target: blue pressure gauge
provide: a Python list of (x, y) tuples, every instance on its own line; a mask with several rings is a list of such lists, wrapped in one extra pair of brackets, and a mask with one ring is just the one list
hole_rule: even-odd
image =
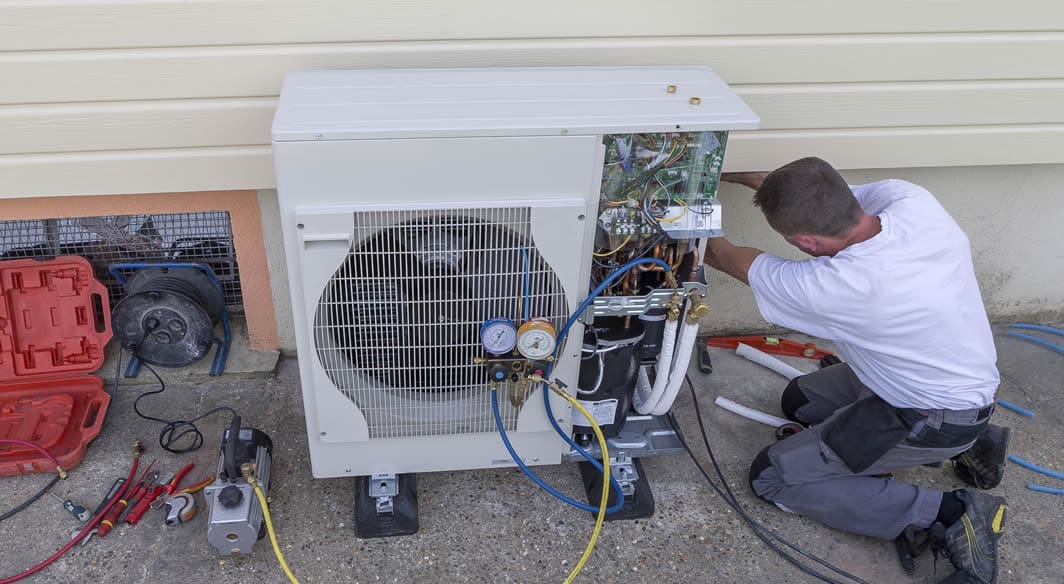
[(516, 345), (517, 339), (517, 326), (513, 321), (503, 318), (498, 318), (485, 321), (480, 330), (481, 341), (486, 352), (493, 355), (500, 355), (512, 352)]

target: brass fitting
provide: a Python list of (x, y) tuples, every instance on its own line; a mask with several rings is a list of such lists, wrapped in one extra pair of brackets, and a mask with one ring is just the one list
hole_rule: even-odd
[(240, 468), (241, 473), (245, 480), (250, 484), (254, 483), (256, 469), (256, 465), (253, 463), (243, 463)]
[(682, 298), (678, 293), (674, 293), (665, 306), (668, 320), (675, 321), (679, 319), (682, 303)]
[(565, 393), (564, 385), (557, 381), (550, 381), (539, 375), (533, 374), (527, 377), (528, 381), (535, 384), (544, 384), (547, 388), (556, 393), (559, 394)]
[(60, 466), (56, 465), (56, 470), (61, 480), (65, 480), (69, 477), (67, 471)]
[(135, 459), (140, 458), (144, 451), (144, 447), (143, 442), (139, 439), (133, 441), (133, 455)]
[(665, 274), (666, 281), (669, 286), (675, 290), (679, 290), (679, 285), (674, 273), (669, 269)]
[(688, 290), (689, 307), (686, 316), (686, 320), (688, 324), (696, 324), (702, 318), (707, 315), (709, 311), (709, 307), (704, 301), (704, 296), (695, 289)]
[(522, 406), (524, 402), (529, 381), (529, 377), (522, 377), (519, 381), (511, 386), (509, 398), (512, 406), (517, 409)]

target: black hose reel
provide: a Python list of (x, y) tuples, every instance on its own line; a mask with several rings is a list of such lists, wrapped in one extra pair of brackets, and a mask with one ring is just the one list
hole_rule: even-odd
[[(110, 266), (110, 271), (124, 286), (125, 296), (115, 307), (112, 314), (112, 328), (122, 347), (133, 354), (125, 373), (126, 377), (136, 377), (142, 362), (162, 367), (182, 367), (192, 364), (207, 355), (212, 345), (218, 346), (211, 369), (211, 376), (223, 373), (231, 338), (227, 312), (220, 283), (209, 267), (201, 264), (169, 264), (117, 264)], [(214, 330), (219, 321), (224, 325), (224, 339), (216, 338)]]

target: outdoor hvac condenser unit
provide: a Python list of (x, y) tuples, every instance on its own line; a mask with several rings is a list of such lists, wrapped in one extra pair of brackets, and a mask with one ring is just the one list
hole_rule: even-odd
[[(728, 130), (756, 127), (757, 117), (708, 68), (556, 68), (315, 71), (292, 73), (286, 77), (272, 131), (281, 217), (292, 296), (303, 397), (314, 477), (376, 476), (514, 465), (500, 440), (491, 410), (490, 375), (509, 385), (550, 358), (552, 337), (586, 296), (600, 266), (647, 246), (652, 232), (679, 266), (702, 238), (719, 233), (720, 210), (714, 196)], [(529, 394), (500, 401), (503, 425), (527, 465), (558, 464), (569, 450), (547, 420), (540, 387), (521, 387)], [(578, 323), (556, 356), (552, 376), (577, 391), (588, 337)], [(624, 294), (647, 301), (638, 309), (596, 308), (595, 315), (626, 314), (629, 322), (660, 303), (646, 295), (657, 284), (636, 277), (607, 293), (628, 306)], [(553, 395), (553, 409), (566, 431), (574, 424), (568, 403)], [(386, 493), (395, 485), (383, 480), (368, 487)], [(608, 258), (600, 261), (594, 251), (621, 248)], [(501, 359), (512, 371), (491, 370)]]

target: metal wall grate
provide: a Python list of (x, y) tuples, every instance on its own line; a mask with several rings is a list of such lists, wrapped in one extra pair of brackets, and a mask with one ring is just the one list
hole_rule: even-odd
[[(569, 313), (561, 284), (537, 251), (531, 238), (529, 208), (494, 208), (457, 211), (379, 211), (355, 213), (356, 244), (325, 288), (317, 307), (314, 335), (319, 360), (332, 381), (366, 415), (370, 438), (495, 432), (485, 368), (472, 362), (482, 354), (478, 329), (487, 318), (508, 317), (520, 322), (524, 275), (523, 245), (529, 250), (530, 315), (549, 318), (559, 328)], [(500, 390), (500, 403), (505, 425), (513, 431), (518, 414)]]
[(108, 271), (108, 266), (115, 263), (138, 262), (191, 262), (208, 264), (222, 283), (225, 301), (231, 310), (239, 310), (242, 306), (240, 279), (229, 213), (224, 211), (120, 215), (34, 220), (0, 220), (0, 259), (29, 258), (46, 259), (60, 255), (79, 255), (89, 260), (93, 266), (96, 277), (108, 286), (112, 307), (123, 295), (122, 287)]

